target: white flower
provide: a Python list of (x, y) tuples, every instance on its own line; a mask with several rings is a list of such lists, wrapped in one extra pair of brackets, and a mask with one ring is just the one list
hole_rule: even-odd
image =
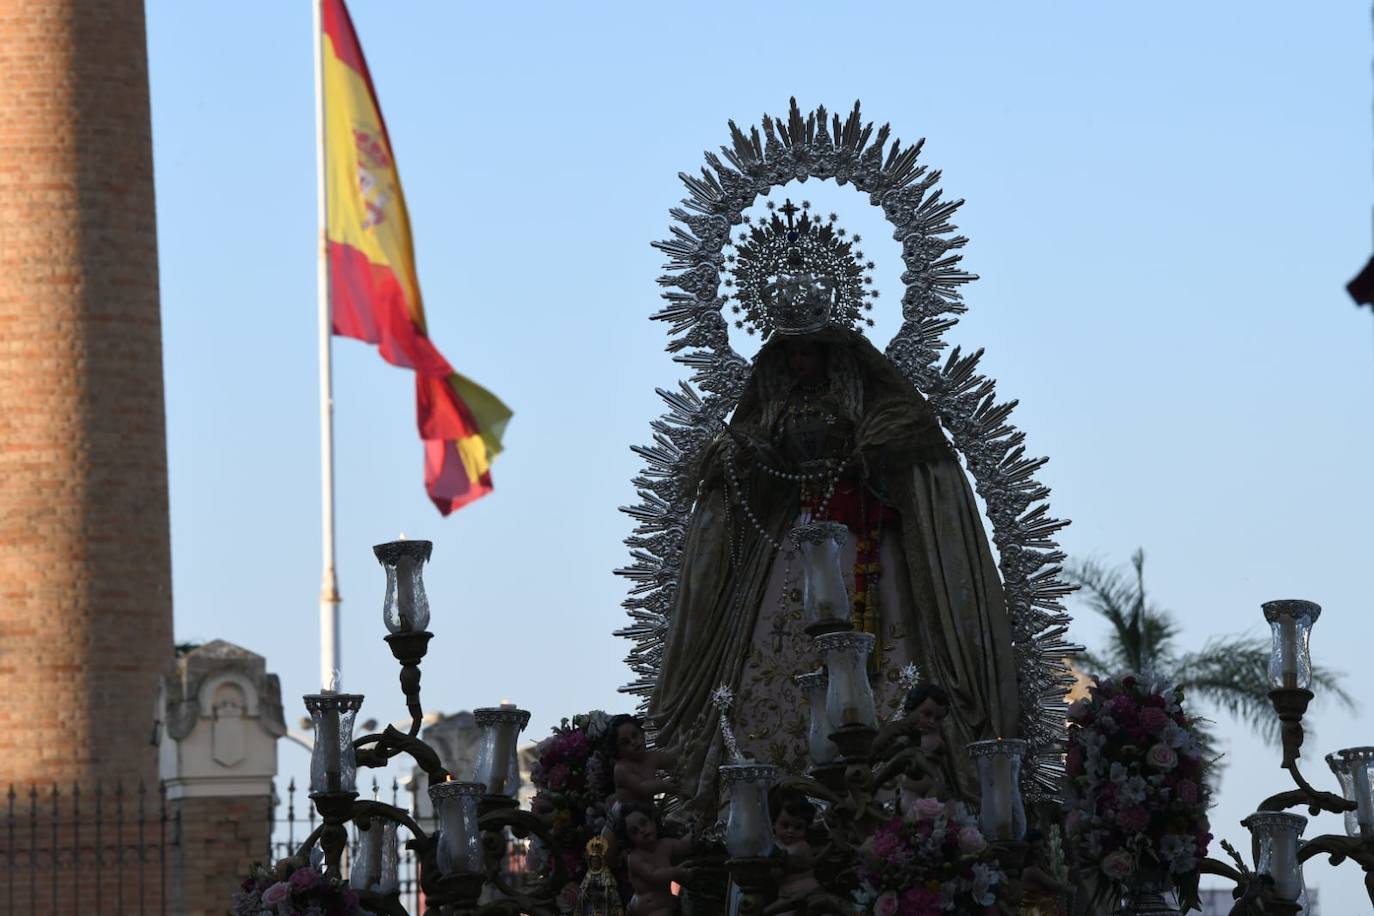
[(1197, 867), (1197, 846), (1194, 837), (1170, 833), (1163, 836), (1160, 842), (1160, 855), (1169, 865), (1170, 871), (1174, 873), (1184, 873), (1192, 870)]
[(1093, 730), (1083, 730), (1078, 735), (1078, 739), (1088, 754), (1091, 755), (1098, 753), (1105, 746), (1106, 740), (1105, 735)]
[(1128, 777), (1128, 772), (1126, 766), (1119, 762), (1113, 762), (1110, 767), (1109, 777), (1111, 782), (1119, 784), (1125, 782)]
[(1147, 795), (1147, 785), (1144, 779), (1139, 776), (1132, 776), (1124, 781), (1122, 788), (1122, 794), (1126, 795), (1132, 802), (1140, 802), (1144, 801)]
[(992, 889), (1001, 879), (1001, 874), (984, 863), (976, 863), (972, 865), (973, 877), (973, 895), (975, 902), (983, 906), (990, 906), (994, 904), (996, 899)]

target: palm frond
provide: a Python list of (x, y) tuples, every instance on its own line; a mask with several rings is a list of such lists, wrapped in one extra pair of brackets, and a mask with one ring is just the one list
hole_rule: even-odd
[(1211, 639), (1198, 651), (1187, 653), (1180, 658), (1175, 674), (1178, 684), (1191, 694), (1212, 704), (1251, 727), (1267, 742), (1276, 743), (1278, 738), (1278, 722), (1268, 698), (1269, 688), (1267, 673), (1270, 650), (1267, 642), (1259, 637), (1224, 636)]

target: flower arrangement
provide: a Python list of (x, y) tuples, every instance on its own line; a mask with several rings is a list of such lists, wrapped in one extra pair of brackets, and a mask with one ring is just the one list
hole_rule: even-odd
[(1199, 864), (1212, 838), (1207, 817), (1209, 794), (1205, 777), (1207, 765), (1193, 727), (1196, 721), (1183, 711), (1183, 690), (1159, 683), (1150, 683), (1132, 674), (1116, 678), (1098, 679), (1086, 698), (1075, 702), (1068, 709), (1069, 729), (1066, 763), (1069, 811), (1067, 823), (1076, 860), (1095, 865), (1109, 892), (1116, 893), (1146, 876), (1160, 876), (1184, 892), (1195, 891)]
[(563, 858), (563, 865), (572, 881), (580, 881), (586, 870), (583, 852), (589, 839), (599, 835), (606, 822), (606, 797), (613, 792), (611, 767), (602, 748), (611, 717), (602, 710), (594, 710), (562, 721), (536, 749), (538, 758), (531, 769), (531, 780), (537, 791), (531, 808), (548, 823)]
[(270, 869), (256, 864), (232, 897), (230, 916), (358, 916), (363, 913), (357, 893), (341, 881), (325, 877), (316, 869), (292, 857), (280, 861), (275, 868)]
[(947, 913), (997, 913), (1005, 878), (974, 818), (962, 803), (919, 798), (905, 816), (896, 817), (881, 825), (860, 849), (859, 877), (861, 884), (855, 898), (865, 912), (880, 916), (940, 916)]

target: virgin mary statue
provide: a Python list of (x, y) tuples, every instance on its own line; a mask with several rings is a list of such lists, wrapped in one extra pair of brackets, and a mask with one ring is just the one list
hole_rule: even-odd
[(681, 794), (700, 811), (717, 805), (717, 766), (727, 761), (711, 695), (722, 683), (734, 689), (733, 728), (744, 756), (799, 772), (807, 769), (806, 704), (792, 676), (819, 667), (818, 656), (803, 628), (800, 558), (787, 537), (794, 526), (811, 521), (837, 521), (849, 529), (843, 559), (854, 627), (877, 636), (870, 672), (881, 715), (896, 709), (903, 698), (898, 672), (910, 662), (951, 697), (944, 734), (962, 791), (977, 793), (964, 748), (970, 741), (1018, 734), (1019, 708), (1012, 640), (1001, 584), (970, 484), (928, 403), (907, 379), (835, 308), (842, 277), (773, 274), (759, 283), (756, 321), (767, 335), (732, 417), (702, 454), (663, 659), (648, 710), (661, 747), (682, 743)]

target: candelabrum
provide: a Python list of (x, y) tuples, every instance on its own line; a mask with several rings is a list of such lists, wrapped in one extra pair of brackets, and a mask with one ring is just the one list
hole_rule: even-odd
[[(719, 767), (728, 805), (723, 833), (724, 865), (736, 890), (730, 916), (791, 912), (852, 914), (863, 845), (898, 814), (894, 798), (901, 783), (924, 779), (943, 780), (939, 761), (908, 734), (907, 722), (880, 722), (867, 668), (875, 636), (855, 630), (848, 616), (849, 601), (842, 578), (840, 549), (846, 532), (840, 525), (820, 523), (795, 528), (790, 537), (802, 556), (806, 629), (823, 664), (823, 670), (799, 674), (794, 679), (808, 700), (807, 741), (812, 765), (806, 775), (780, 775), (776, 767), (741, 760)], [(966, 749), (977, 771), (981, 798), (979, 828), (989, 844), (985, 858), (1014, 876), (1001, 899), (1013, 907), (1020, 899), (1019, 873), (1026, 863), (1026, 814), (1020, 791), (1019, 773), (1026, 742), (993, 738)], [(818, 853), (810, 866), (817, 880), (804, 897), (779, 898), (789, 854), (780, 848), (774, 834), (770, 798), (783, 805), (789, 797), (815, 801), (823, 811), (812, 838)]]
[[(501, 869), (508, 832), (520, 838), (535, 836), (553, 850), (556, 846), (545, 825), (530, 812), (519, 810), (514, 795), (518, 785), (517, 739), (530, 713), (507, 705), (473, 712), (481, 734), (476, 770), (460, 779), (446, 768), (435, 749), (418, 737), (423, 717), (420, 668), (433, 634), (428, 630), (430, 612), (421, 574), (433, 548), (429, 541), (403, 540), (374, 546), (374, 553), (387, 574), (383, 613), (387, 644), (400, 666), (399, 681), (411, 722), (406, 732), (391, 725), (381, 732), (353, 738), (353, 723), (364, 696), (327, 690), (303, 698), (317, 735), (312, 753), (310, 794), (323, 822), (296, 851), (297, 861), (305, 861), (316, 844), (323, 853), (325, 876), (339, 879), (349, 823), (359, 831), (359, 850), (351, 865), (349, 881), (366, 911), (391, 916), (409, 916), (399, 901), (397, 874), (398, 827), (410, 833), (405, 845), (417, 854), (427, 916), (475, 913), (481, 897), (483, 912), (556, 914), (556, 894), (566, 881), (559, 855), (550, 855), (550, 872), (529, 887), (513, 888)], [(429, 834), (404, 810), (378, 801), (359, 800), (356, 785), (358, 767), (381, 767), (400, 754), (408, 755), (426, 775), (439, 827)]]
[[(1320, 606), (1308, 601), (1284, 600), (1264, 603), (1263, 612), (1272, 629), (1272, 650), (1268, 669), (1269, 697), (1280, 722), (1282, 745), (1282, 768), (1288, 771), (1296, 787), (1268, 797), (1242, 824), (1251, 832), (1254, 870), (1232, 846), (1222, 843), (1235, 864), (1205, 858), (1201, 871), (1234, 881), (1237, 903), (1232, 912), (1241, 916), (1265, 914), (1298, 914), (1306, 911), (1306, 895), (1302, 868), (1305, 861), (1324, 854), (1333, 866), (1350, 860), (1364, 869), (1366, 890), (1374, 904), (1374, 798), (1371, 794), (1371, 777), (1374, 773), (1374, 747), (1347, 748), (1327, 755), (1326, 760), (1338, 779), (1343, 795), (1315, 789), (1298, 768), (1304, 736), (1302, 720), (1313, 695), (1309, 641), (1312, 628), (1320, 614)], [(1302, 841), (1306, 818), (1285, 811), (1304, 806), (1313, 817), (1323, 811), (1344, 815), (1346, 835), (1329, 834)]]

